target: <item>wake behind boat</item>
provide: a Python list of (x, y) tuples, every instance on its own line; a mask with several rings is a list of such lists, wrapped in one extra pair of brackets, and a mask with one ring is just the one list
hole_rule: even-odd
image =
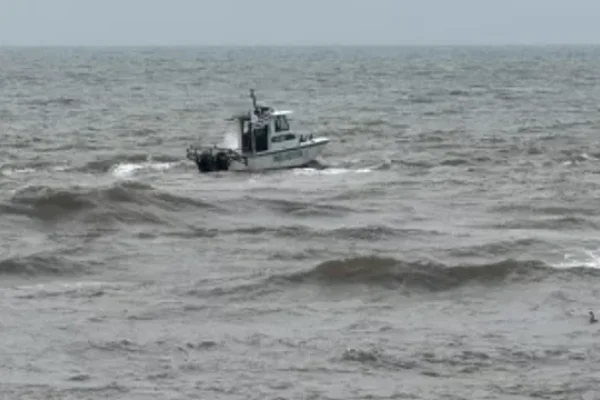
[(196, 163), (201, 173), (217, 171), (258, 171), (304, 167), (315, 161), (330, 140), (329, 138), (297, 133), (292, 130), (288, 116), (294, 112), (287, 110), (276, 110), (270, 107), (257, 106), (254, 90), (250, 90), (250, 95), (253, 101), (253, 109), (244, 114), (234, 116), (230, 119), (238, 123), (238, 136), (241, 149), (224, 148), (215, 146), (209, 147), (198, 147), (190, 146), (187, 150), (187, 158)]

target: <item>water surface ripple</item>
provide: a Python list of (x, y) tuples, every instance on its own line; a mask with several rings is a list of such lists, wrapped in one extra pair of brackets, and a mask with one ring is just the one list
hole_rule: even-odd
[[(0, 393), (7, 399), (379, 399), (600, 399), (599, 328), (586, 322), (589, 309), (600, 313), (598, 284), (600, 140), (600, 49), (596, 47), (428, 48), (0, 48), (0, 219), (1, 328)], [(189, 143), (228, 141), (226, 117), (249, 106), (248, 88), (273, 106), (295, 110), (293, 126), (333, 139), (320, 161), (326, 168), (261, 173), (200, 175), (184, 156)]]

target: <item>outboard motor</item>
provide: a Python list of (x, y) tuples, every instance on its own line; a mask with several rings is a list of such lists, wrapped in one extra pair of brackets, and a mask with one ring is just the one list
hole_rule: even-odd
[(186, 155), (188, 159), (196, 163), (196, 164), (200, 173), (207, 173), (217, 171), (228, 171), (232, 160), (232, 158), (243, 162), (247, 165), (247, 161), (245, 158), (241, 158), (234, 152), (228, 150), (213, 148), (207, 148), (201, 152), (191, 146), (187, 149), (187, 153)]
[(215, 158), (215, 166), (217, 171), (226, 171), (229, 169), (230, 163), (230, 158), (225, 152), (221, 151), (219, 152), (218, 152)]
[(215, 156), (209, 151), (205, 151), (196, 156), (196, 163), (200, 172), (204, 173), (211, 172), (215, 170)]
[(225, 171), (229, 170), (230, 162), (230, 158), (228, 154), (224, 151), (220, 151), (214, 154), (212, 150), (206, 150), (201, 153), (196, 155), (195, 161), (197, 165), (200, 172), (205, 173), (217, 171)]

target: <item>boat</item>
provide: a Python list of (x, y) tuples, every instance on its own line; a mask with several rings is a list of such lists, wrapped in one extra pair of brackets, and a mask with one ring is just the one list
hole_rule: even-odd
[(219, 147), (215, 145), (207, 147), (197, 147), (190, 145), (186, 152), (187, 159), (195, 162), (201, 174), (218, 171), (247, 171), (252, 172), (306, 167), (314, 163), (330, 140), (326, 137), (315, 137), (312, 133), (304, 134), (293, 131), (288, 117), (294, 112), (290, 110), (278, 110), (268, 106), (258, 106), (254, 90), (250, 89), (250, 95), (254, 107), (246, 113), (233, 116), (228, 120), (237, 122), (237, 131), (238, 141), (241, 145), (238, 149)]

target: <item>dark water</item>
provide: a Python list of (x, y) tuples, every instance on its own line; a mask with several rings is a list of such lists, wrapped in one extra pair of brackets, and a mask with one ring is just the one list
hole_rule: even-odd
[[(600, 47), (474, 48), (364, 48), (0, 49), (0, 189), (1, 289), (0, 394), (8, 399), (600, 399), (600, 329), (586, 320), (589, 309), (600, 313), (600, 200)], [(248, 88), (271, 105), (295, 110), (294, 127), (333, 138), (321, 161), (329, 167), (256, 174), (202, 175), (183, 157), (190, 142), (227, 140), (225, 117), (249, 107)]]

